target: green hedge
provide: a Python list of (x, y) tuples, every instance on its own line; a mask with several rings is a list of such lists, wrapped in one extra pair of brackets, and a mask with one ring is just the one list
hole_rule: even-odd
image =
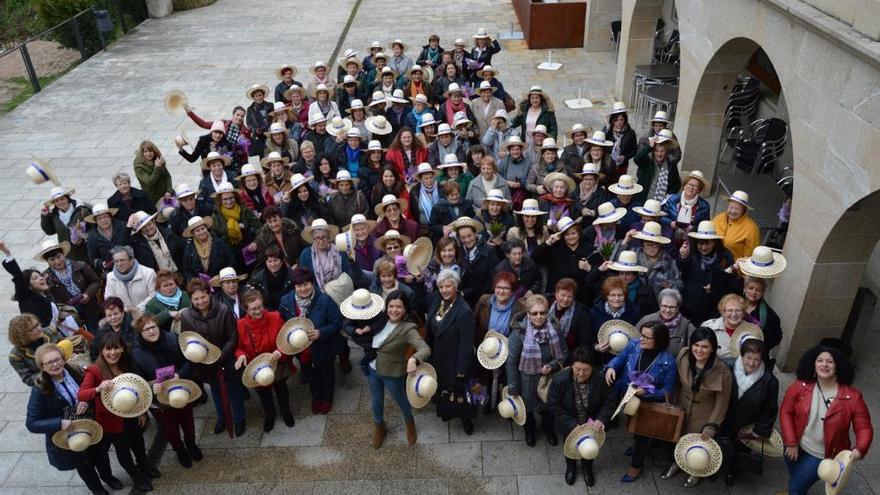
[(186, 10), (203, 7), (215, 3), (216, 0), (173, 0), (173, 6), (175, 11)]
[[(94, 0), (36, 0), (35, 5), (37, 15), (45, 30), (61, 23), (85, 9), (89, 8), (94, 4)], [(100, 42), (94, 17), (90, 12), (77, 19), (77, 23), (84, 47), (88, 55), (94, 53), (101, 48)], [(50, 37), (64, 46), (75, 50), (79, 49), (74, 30), (74, 24), (69, 22), (50, 33)]]

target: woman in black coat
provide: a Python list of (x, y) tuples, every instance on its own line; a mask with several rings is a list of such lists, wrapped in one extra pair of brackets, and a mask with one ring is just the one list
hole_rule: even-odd
[(688, 233), (691, 240), (682, 244), (677, 261), (683, 285), (682, 296), (683, 300), (681, 312), (693, 322), (702, 322), (717, 316), (717, 306), (722, 296), (728, 292), (731, 277), (724, 270), (733, 265), (733, 256), (723, 245), (721, 240), (723, 236), (716, 235), (714, 226), (711, 221), (704, 221), (699, 224), (697, 231)]
[(49, 326), (53, 321), (53, 308), (55, 304), (50, 292), (50, 288), (45, 277), (40, 271), (30, 268), (23, 271), (4, 242), (0, 240), (0, 250), (6, 257), (2, 262), (4, 269), (11, 275), (14, 286), (13, 300), (17, 302), (20, 313), (30, 313), (37, 317), (43, 327)]
[[(548, 394), (547, 406), (555, 419), (557, 431), (565, 438), (580, 424), (593, 424), (599, 431), (603, 431), (615, 407), (614, 401), (610, 399), (611, 393), (600, 372), (601, 364), (594, 353), (587, 347), (582, 346), (575, 349), (572, 354), (572, 365), (553, 376)], [(595, 478), (593, 470), (593, 460), (581, 459), (582, 474), (587, 487), (595, 485)], [(577, 474), (577, 464), (575, 460), (566, 458), (565, 482), (569, 485), (573, 485)]]
[(443, 236), (443, 228), (451, 223), (455, 220), (461, 217), (466, 217), (473, 218), (475, 214), (472, 202), (462, 198), (461, 191), (458, 183), (452, 180), (444, 182), (441, 186), (441, 191), (445, 197), (441, 197), (438, 202), (432, 209), (429, 226), (431, 231), (432, 238), (436, 241)]
[[(431, 362), (437, 373), (437, 391), (435, 395), (435, 404), (441, 397), (443, 392), (461, 393), (465, 391), (468, 381), (475, 378), (475, 371), (472, 365), (474, 358), (474, 344), (475, 321), (471, 308), (459, 291), (460, 276), (457, 271), (445, 269), (437, 275), (438, 294), (431, 303), (427, 316), (426, 329), (426, 341), (432, 349)], [(474, 426), (471, 418), (462, 418), (463, 429), (467, 435), (472, 435)], [(445, 422), (451, 418), (440, 416)]]
[(610, 141), (614, 144), (609, 152), (612, 158), (612, 162), (616, 165), (618, 173), (625, 174), (627, 170), (630, 160), (636, 155), (638, 147), (635, 131), (631, 128), (628, 122), (628, 115), (626, 107), (622, 102), (615, 102), (614, 108), (609, 116), (608, 124), (603, 130), (606, 136), (606, 140)]
[(120, 220), (123, 224), (127, 223), (131, 214), (138, 211), (143, 211), (149, 214), (153, 214), (157, 211), (155, 202), (151, 200), (148, 194), (142, 190), (131, 186), (131, 178), (127, 173), (121, 172), (113, 175), (113, 183), (117, 190), (114, 194), (109, 197), (106, 204), (111, 208), (117, 209), (113, 219)]
[(498, 263), (495, 267), (493, 273), (493, 277), (499, 273), (504, 272), (508, 272), (514, 274), (517, 280), (517, 288), (514, 296), (518, 299), (534, 294), (541, 294), (543, 279), (539, 266), (527, 255), (524, 242), (519, 239), (509, 239), (501, 246), (506, 258)]
[(561, 278), (572, 278), (578, 282), (579, 289), (577, 295), (577, 300), (586, 305), (591, 305), (595, 299), (596, 291), (586, 280), (591, 271), (598, 271), (596, 266), (588, 266), (588, 260), (596, 250), (582, 239), (580, 227), (574, 223), (566, 224), (562, 220), (556, 225), (560, 226), (560, 231), (551, 235), (545, 243), (537, 246), (532, 253), (532, 259), (540, 265), (545, 266), (547, 271), (547, 287), (554, 287)]
[[(209, 229), (212, 223), (211, 218), (192, 217), (189, 222), (190, 226), (184, 230), (183, 237), (189, 238), (184, 251), (184, 261), (181, 269), (184, 279), (188, 281), (198, 277), (201, 272), (213, 276), (217, 276), (222, 268), (235, 266), (235, 258), (229, 245), (219, 236), (213, 234)], [(200, 256), (196, 243), (208, 247), (209, 251), (205, 263)]]
[[(740, 440), (749, 437), (756, 439), (766, 439), (771, 436), (778, 411), (779, 382), (772, 372), (774, 364), (768, 353), (768, 345), (758, 339), (748, 339), (740, 346), (740, 356), (736, 360), (731, 370), (733, 377), (731, 398), (726, 416), (721, 429), (721, 444), (724, 449), (723, 463), (726, 483), (729, 487), (735, 482), (739, 469), (736, 452), (749, 450)], [(742, 429), (749, 425), (754, 425), (752, 432), (748, 434), (741, 433)]]
[(777, 313), (769, 305), (764, 298), (767, 283), (765, 279), (754, 277), (746, 277), (743, 283), (743, 295), (746, 301), (746, 319), (759, 326), (763, 332), (764, 336), (764, 341), (769, 352), (778, 346), (782, 339), (782, 335), (781, 320)]

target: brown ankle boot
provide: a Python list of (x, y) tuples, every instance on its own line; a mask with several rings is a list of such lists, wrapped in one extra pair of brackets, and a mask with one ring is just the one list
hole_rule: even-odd
[(372, 447), (376, 449), (380, 448), (383, 443), (385, 436), (386, 431), (384, 422), (381, 423), (375, 424), (374, 423), (374, 427), (372, 443)]
[(411, 446), (415, 444), (417, 440), (417, 434), (414, 421), (414, 417), (413, 419), (409, 419), (406, 423), (406, 436), (408, 444)]

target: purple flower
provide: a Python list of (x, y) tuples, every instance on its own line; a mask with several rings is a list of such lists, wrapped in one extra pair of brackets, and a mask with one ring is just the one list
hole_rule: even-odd
[(653, 376), (646, 372), (630, 371), (628, 374), (630, 385), (636, 387), (640, 387), (645, 390), (646, 393), (653, 393), (655, 389)]

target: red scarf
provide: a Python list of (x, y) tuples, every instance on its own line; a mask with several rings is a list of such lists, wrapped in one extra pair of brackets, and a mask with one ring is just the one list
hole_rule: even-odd
[(451, 126), (454, 122), (454, 114), (466, 110), (466, 104), (463, 98), (459, 105), (454, 105), (450, 98), (446, 103), (446, 120)]

